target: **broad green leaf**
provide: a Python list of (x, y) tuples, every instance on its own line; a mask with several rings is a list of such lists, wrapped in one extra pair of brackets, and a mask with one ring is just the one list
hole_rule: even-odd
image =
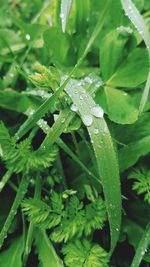
[(48, 27), (44, 25), (40, 24), (32, 24), (26, 23), (20, 19), (16, 17), (13, 17), (13, 19), (15, 23), (21, 30), (21, 34), (23, 38), (24, 42), (28, 43), (27, 44), (31, 42), (41, 35)]
[(120, 170), (121, 172), (127, 169), (135, 164), (141, 156), (143, 156), (149, 153), (150, 151), (150, 135), (132, 143), (130, 143), (119, 150), (119, 156)]
[(150, 132), (150, 113), (148, 112), (146, 112), (142, 114), (141, 115), (137, 121), (134, 124), (130, 125), (115, 125), (114, 129), (115, 135), (115, 139), (119, 141), (119, 142), (128, 145), (126, 144), (132, 143), (138, 141), (143, 138), (147, 136), (149, 136)]
[(70, 82), (67, 87), (66, 90), (73, 102), (77, 107), (81, 117), (83, 121), (87, 127), (95, 153), (99, 174), (103, 187), (106, 206), (110, 226), (111, 238), (111, 252), (113, 252), (119, 237), (120, 228), (121, 220), (121, 195), (118, 165), (117, 159), (113, 144), (110, 133), (106, 124), (105, 120), (92, 115), (91, 111), (96, 105), (94, 101), (90, 96), (84, 89), (83, 87), (78, 85), (78, 84), (75, 80)]
[[(143, 18), (140, 14), (138, 10), (132, 2), (131, 0), (121, 0), (122, 6), (129, 18), (134, 25), (135, 26), (142, 37), (146, 45), (148, 51), (149, 57), (149, 69), (147, 81), (144, 89), (140, 104), (139, 110), (140, 114), (143, 110), (148, 98), (150, 87), (150, 35), (148, 31), (147, 27)], [(140, 71), (140, 69), (138, 73), (139, 75)]]
[(5, 108), (9, 110), (13, 110), (19, 112), (23, 112), (23, 113), (27, 111), (27, 109), (36, 109), (40, 106), (43, 101), (39, 98), (34, 96), (30, 96), (23, 94), (17, 92), (12, 89), (9, 89), (9, 88), (2, 91), (0, 91), (0, 107)]
[(62, 26), (62, 31), (65, 32), (68, 18), (72, 3), (72, 0), (61, 0), (61, 12), (60, 14)]
[(132, 262), (131, 267), (139, 267), (142, 260), (145, 254), (150, 243), (150, 223), (149, 223), (146, 228), (144, 232), (137, 248), (134, 258)]
[(12, 243), (9, 248), (0, 253), (0, 266), (5, 267), (22, 267), (22, 254), (24, 249), (23, 242), (23, 238), (16, 238), (16, 239), (12, 241)]
[(117, 123), (124, 124), (130, 124), (136, 121), (138, 117), (138, 111), (134, 106), (132, 102), (132, 100), (129, 94), (125, 93), (125, 92), (114, 88), (106, 87), (104, 89), (100, 89), (97, 93), (96, 98), (96, 102), (102, 106), (104, 110), (108, 115), (111, 120)]
[(43, 267), (62, 267), (64, 266), (62, 262), (56, 253), (54, 248), (47, 236), (44, 230), (36, 229), (35, 241), (36, 249), (38, 253), (38, 257), (42, 266)]
[(70, 60), (70, 59), (68, 56), (69, 51), (71, 48), (72, 52), (72, 59), (73, 57), (73, 53), (74, 53), (72, 49), (71, 40), (69, 34), (62, 32), (60, 29), (52, 27), (51, 28), (45, 31), (43, 35), (44, 41), (45, 46), (48, 52), (48, 54), (52, 62), (60, 65), (61, 64), (68, 64)]
[[(132, 33), (132, 29), (125, 27), (124, 26), (124, 31), (122, 30), (121, 32), (121, 27), (119, 28), (118, 26), (118, 28), (108, 33), (103, 39), (100, 45), (100, 63), (102, 75), (103, 79), (106, 80), (111, 77), (116, 70), (119, 65), (121, 64), (124, 57), (125, 51), (125, 45), (129, 39), (130, 33), (128, 33), (129, 29), (130, 29)], [(128, 28), (128, 32), (127, 30)]]
[(106, 82), (107, 85), (114, 87), (127, 87), (132, 88), (137, 86), (142, 83), (146, 80), (149, 69), (149, 63), (146, 49), (138, 48), (137, 48), (132, 51), (124, 62), (116, 71)]

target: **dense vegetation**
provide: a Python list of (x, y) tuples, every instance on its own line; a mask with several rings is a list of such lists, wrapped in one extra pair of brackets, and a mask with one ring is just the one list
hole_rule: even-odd
[(0, 267), (94, 267), (148, 267), (150, 263), (150, 103), (149, 91), (150, 85), (150, 0), (32, 0), (0, 0), (0, 122), (0, 154), (1, 158), (0, 205)]

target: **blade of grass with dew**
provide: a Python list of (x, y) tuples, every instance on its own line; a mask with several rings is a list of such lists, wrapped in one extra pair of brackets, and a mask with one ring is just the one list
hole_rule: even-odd
[(68, 18), (70, 11), (71, 10), (72, 0), (61, 0), (61, 9), (60, 14), (62, 27), (62, 31), (65, 32)]
[(16, 196), (9, 213), (2, 229), (0, 233), (0, 248), (2, 247), (4, 240), (7, 236), (7, 234), (13, 220), (19, 206), (27, 190), (29, 182), (30, 181), (26, 174), (22, 178), (21, 182), (18, 189)]
[(96, 105), (94, 101), (90, 95), (86, 92), (82, 86), (77, 85), (77, 82), (72, 80), (67, 86), (66, 91), (69, 95), (74, 103), (77, 107), (80, 115), (84, 123), (87, 127), (95, 153), (96, 158), (97, 162), (100, 179), (102, 183), (104, 194), (109, 223), (110, 227), (111, 241), (111, 254), (115, 247), (119, 237), (121, 221), (121, 192), (119, 174), (119, 170), (118, 163), (112, 140), (111, 136), (106, 123), (103, 117), (99, 118), (91, 114)]
[[(149, 59), (149, 63), (150, 61), (150, 35), (148, 31), (147, 27), (143, 18), (131, 0), (121, 0), (121, 2), (122, 6), (126, 13), (126, 14), (134, 25), (143, 39), (146, 45), (146, 47), (148, 51)], [(150, 88), (150, 69), (149, 71), (147, 81), (142, 95), (140, 104), (139, 109), (139, 113), (141, 113), (144, 109), (144, 107), (147, 101)]]
[(136, 253), (132, 262), (131, 267), (139, 267), (142, 260), (145, 254), (150, 243), (150, 223), (149, 223), (146, 228), (142, 237), (136, 250)]
[(17, 140), (18, 140), (24, 135), (35, 125), (37, 121), (47, 113), (51, 105), (52, 107), (63, 91), (65, 87), (68, 83), (71, 78), (72, 75), (80, 65), (87, 54), (92, 45), (100, 32), (102, 28), (107, 14), (109, 10), (109, 5), (110, 7), (111, 0), (107, 0), (104, 7), (102, 12), (96, 25), (92, 35), (91, 36), (83, 53), (79, 59), (78, 59), (77, 63), (70, 73), (66, 80), (63, 83), (52, 96), (48, 99), (37, 109), (35, 113), (26, 120), (21, 126), (15, 135)]

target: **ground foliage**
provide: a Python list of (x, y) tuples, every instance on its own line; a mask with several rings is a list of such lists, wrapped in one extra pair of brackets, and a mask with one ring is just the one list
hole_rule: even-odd
[(149, 165), (150, 155), (150, 122), (149, 118), (150, 102), (149, 94), (150, 78), (150, 2), (146, 0), (100, 0), (54, 0), (48, 1), (36, 0), (32, 1), (26, 0), (9, 1), (0, 0), (0, 136), (0, 166), (1, 170), (0, 191), (0, 267), (26, 267), (30, 266), (41, 267), (145, 267), (150, 265), (150, 169)]

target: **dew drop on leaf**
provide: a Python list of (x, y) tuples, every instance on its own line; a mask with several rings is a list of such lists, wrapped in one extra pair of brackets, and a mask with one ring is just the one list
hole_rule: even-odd
[(75, 112), (79, 111), (78, 110), (77, 106), (74, 104), (72, 104), (70, 109)]
[(25, 37), (25, 39), (29, 41), (31, 38), (32, 37), (28, 34), (26, 34)]
[(83, 117), (82, 115), (82, 120), (85, 126), (87, 126), (87, 127), (92, 125), (93, 121), (93, 117), (90, 115), (84, 115)]
[(102, 118), (104, 114), (104, 110), (99, 106), (94, 106), (96, 107), (92, 107), (91, 110), (91, 114), (96, 117), (98, 118)]
[(83, 96), (80, 96), (80, 100), (83, 100)]
[(96, 127), (93, 132), (95, 133), (93, 134), (98, 134), (99, 132), (99, 131)]

